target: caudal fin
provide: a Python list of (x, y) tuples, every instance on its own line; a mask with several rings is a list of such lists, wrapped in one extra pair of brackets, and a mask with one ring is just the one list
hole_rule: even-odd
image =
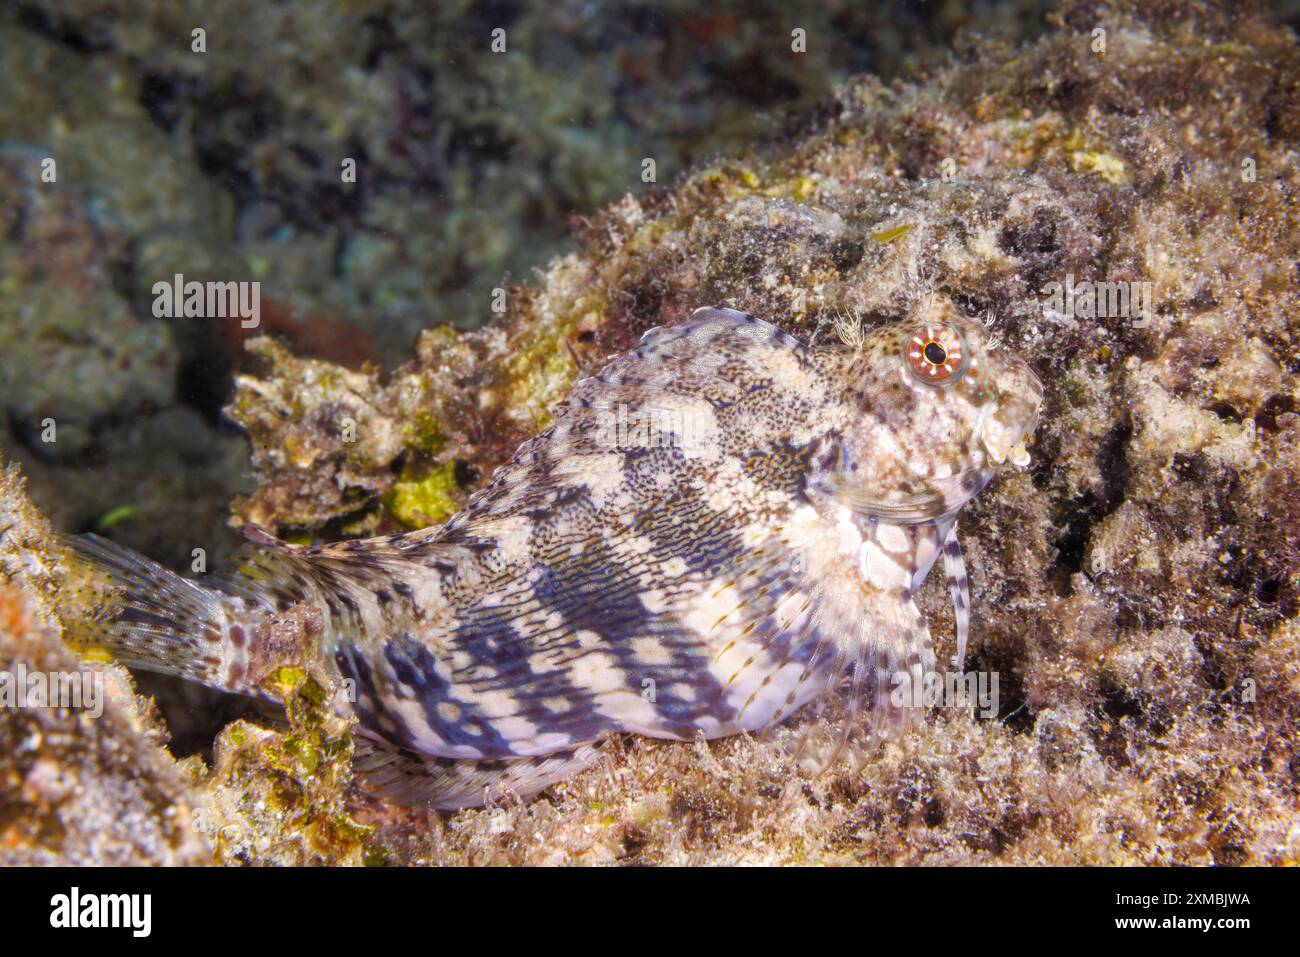
[(132, 667), (181, 676), (219, 689), (238, 690), (231, 671), (228, 609), (233, 598), (222, 591), (196, 584), (131, 551), (96, 535), (62, 537), (72, 559), (68, 585), (71, 589), (64, 624), (64, 640), (84, 657), (110, 657)]

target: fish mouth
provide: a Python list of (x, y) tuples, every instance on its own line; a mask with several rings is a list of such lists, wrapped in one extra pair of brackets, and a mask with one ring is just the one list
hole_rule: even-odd
[(999, 422), (996, 416), (991, 416), (981, 425), (980, 438), (989, 462), (996, 466), (1009, 462), (1018, 468), (1024, 468), (1030, 463), (1030, 457), (1027, 446), (1032, 443), (1033, 430), (1036, 424), (1036, 416), (1024, 427), (1009, 427)]
[(999, 466), (1008, 462), (1018, 468), (1024, 468), (1030, 463), (1030, 457), (1027, 446), (1032, 444), (1034, 430), (1037, 423), (1036, 415), (1024, 428), (1006, 428), (996, 423), (994, 418), (987, 419), (981, 430), (981, 441), (990, 462)]
[(1002, 391), (1008, 397), (980, 421), (978, 433), (990, 463), (1000, 465), (1008, 461), (1018, 468), (1025, 468), (1031, 460), (1026, 445), (1032, 444), (1032, 437), (1038, 423), (1043, 393), (1043, 386), (1037, 376), (1028, 366), (1021, 363), (1011, 370), (1009, 386)]

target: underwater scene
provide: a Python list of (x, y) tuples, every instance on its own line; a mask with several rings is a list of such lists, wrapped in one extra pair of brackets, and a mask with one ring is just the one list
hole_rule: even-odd
[[(1197, 0), (842, 0), (699, 2), (17, 0), (0, 4), (0, 864), (21, 866), (702, 865), (1300, 866), (1300, 4)], [(73, 886), (51, 926), (91, 926)]]

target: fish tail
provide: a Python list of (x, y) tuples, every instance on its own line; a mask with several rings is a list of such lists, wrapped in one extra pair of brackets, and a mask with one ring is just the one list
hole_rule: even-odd
[(95, 535), (63, 536), (62, 542), (71, 558), (67, 612), (64, 616), (64, 642), (86, 658), (112, 659), (131, 667), (180, 676), (221, 690), (249, 692), (245, 681), (252, 628), (248, 624), (264, 612), (249, 599), (191, 581), (130, 550)]

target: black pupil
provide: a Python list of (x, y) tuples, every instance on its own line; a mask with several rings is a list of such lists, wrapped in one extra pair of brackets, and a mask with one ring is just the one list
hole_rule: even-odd
[(937, 342), (932, 342), (925, 344), (923, 352), (926, 360), (932, 364), (937, 365), (942, 364), (947, 358), (945, 348)]

